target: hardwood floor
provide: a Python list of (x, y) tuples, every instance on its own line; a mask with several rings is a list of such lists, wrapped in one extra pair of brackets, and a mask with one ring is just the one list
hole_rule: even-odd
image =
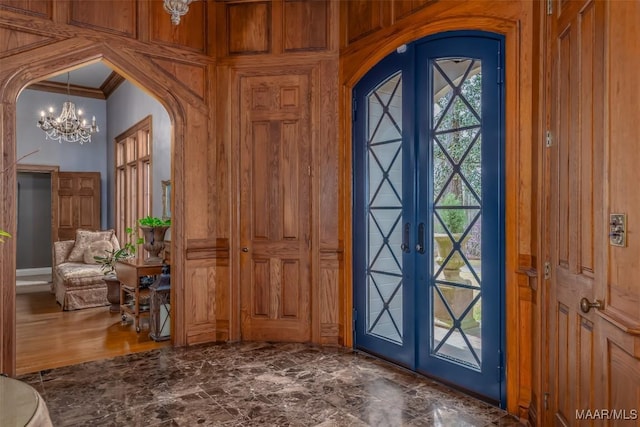
[(110, 358), (121, 355), (149, 350), (170, 345), (170, 341), (156, 342), (149, 338), (146, 320), (142, 325), (142, 330), (138, 335), (130, 322), (122, 326), (120, 313), (109, 313), (109, 306), (62, 312), (52, 293), (46, 292), (25, 293), (16, 295), (16, 345), (17, 375), (86, 362)]

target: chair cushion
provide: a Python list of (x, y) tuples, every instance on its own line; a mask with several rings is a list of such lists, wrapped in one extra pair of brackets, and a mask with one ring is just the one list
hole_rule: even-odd
[(96, 241), (110, 241), (114, 235), (114, 231), (113, 229), (102, 231), (97, 231), (78, 229), (76, 232), (76, 237), (74, 246), (69, 255), (67, 261), (80, 263), (84, 262), (84, 255), (85, 251), (89, 246), (92, 243)]
[(112, 244), (110, 241), (102, 240), (97, 241), (93, 242), (85, 249), (84, 256), (84, 264), (98, 264), (94, 257), (97, 256), (104, 257), (109, 256), (109, 252), (114, 249)]
[(76, 279), (91, 278), (96, 277), (101, 279), (105, 276), (98, 265), (89, 265), (81, 263), (66, 262), (55, 267), (57, 272), (65, 282)]

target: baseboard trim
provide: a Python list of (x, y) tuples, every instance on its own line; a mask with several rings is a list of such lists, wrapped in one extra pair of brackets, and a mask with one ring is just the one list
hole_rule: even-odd
[(20, 269), (16, 270), (16, 277), (19, 277), (36, 275), (51, 274), (53, 268), (49, 267), (43, 267), (41, 268), (36, 268)]

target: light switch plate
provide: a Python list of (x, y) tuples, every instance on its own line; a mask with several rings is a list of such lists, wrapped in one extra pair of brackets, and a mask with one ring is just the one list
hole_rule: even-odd
[(626, 234), (627, 225), (627, 221), (626, 214), (614, 213), (610, 214), (609, 227), (609, 231), (610, 245), (615, 246), (621, 247), (625, 247), (627, 243)]

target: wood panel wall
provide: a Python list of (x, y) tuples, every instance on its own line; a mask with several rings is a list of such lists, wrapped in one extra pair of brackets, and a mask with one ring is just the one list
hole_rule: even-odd
[[(603, 319), (601, 332), (598, 336), (603, 377), (599, 380), (606, 385), (603, 389), (605, 402), (613, 409), (627, 409), (626, 413), (640, 406), (640, 282), (637, 278), (640, 274), (639, 256), (640, 252), (639, 226), (640, 222), (640, 196), (633, 186), (640, 178), (640, 155), (638, 145), (640, 106), (638, 102), (640, 87), (637, 77), (637, 71), (640, 66), (640, 46), (636, 32), (637, 23), (640, 19), (640, 3), (636, 2), (606, 2), (605, 43), (605, 74), (607, 78), (604, 103), (605, 116), (604, 133), (604, 152), (605, 185), (602, 190), (605, 202), (603, 224), (608, 224), (608, 213), (627, 213), (627, 247), (608, 246), (607, 254), (596, 254), (605, 257), (606, 279), (602, 281), (596, 295), (605, 301), (605, 309), (598, 312)], [(607, 241), (608, 228), (598, 237)]]
[[(0, 0), (0, 107), (2, 170), (16, 158), (15, 101), (22, 87), (49, 74), (90, 61), (102, 60), (160, 100), (168, 111), (173, 123), (173, 157), (174, 225), (172, 233), (174, 345), (241, 339), (240, 312), (239, 132), (236, 118), (240, 112), (240, 82), (242, 78), (265, 79), (276, 70), (308, 68), (312, 95), (304, 101), (312, 103), (317, 114), (311, 118), (311, 231), (310, 242), (311, 342), (327, 345), (352, 345), (351, 318), (351, 138), (350, 95), (352, 86), (377, 62), (397, 46), (440, 31), (471, 29), (492, 31), (506, 35), (507, 86), (507, 400), (511, 413), (526, 413), (532, 400), (532, 358), (537, 350), (531, 338), (540, 295), (536, 291), (539, 253), (537, 231), (539, 227), (535, 194), (537, 179), (537, 144), (532, 140), (542, 133), (539, 128), (539, 39), (534, 25), (541, 7), (537, 2), (508, 2), (472, 1), (449, 2), (430, 0), (369, 1), (243, 0), (194, 2), (178, 27), (172, 27), (160, 1), (113, 0), (106, 2), (35, 0)], [(15, 241), (10, 241), (1, 247), (0, 277), (2, 281), (0, 304), (0, 371), (14, 373)], [(15, 174), (8, 173), (1, 177), (0, 198), (4, 202), (0, 211), (1, 228), (15, 232)]]

